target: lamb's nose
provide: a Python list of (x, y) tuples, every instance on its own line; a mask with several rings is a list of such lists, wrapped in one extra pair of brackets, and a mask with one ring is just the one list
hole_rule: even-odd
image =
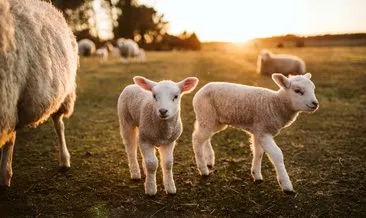
[(318, 102), (314, 101), (312, 103), (314, 107), (317, 107), (318, 106)]
[(169, 111), (166, 109), (159, 109), (160, 114), (163, 115), (167, 115), (165, 114)]

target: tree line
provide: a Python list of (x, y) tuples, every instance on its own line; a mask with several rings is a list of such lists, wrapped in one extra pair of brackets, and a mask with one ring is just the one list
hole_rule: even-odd
[[(98, 45), (104, 43), (107, 39), (100, 37), (101, 27), (106, 28), (111, 27), (109, 31), (111, 35), (108, 40), (113, 42), (120, 37), (133, 39), (142, 47), (146, 49), (157, 50), (188, 49), (193, 50), (197, 50), (201, 48), (201, 44), (196, 34), (188, 34), (185, 32), (178, 36), (171, 35), (167, 33), (169, 22), (165, 19), (164, 15), (159, 13), (152, 7), (141, 4), (136, 0), (99, 0), (99, 11), (95, 11), (94, 0), (47, 0), (56, 6), (63, 14), (78, 40), (84, 38), (88, 38), (92, 40)], [(97, 13), (104, 15), (103, 18), (97, 17)]]

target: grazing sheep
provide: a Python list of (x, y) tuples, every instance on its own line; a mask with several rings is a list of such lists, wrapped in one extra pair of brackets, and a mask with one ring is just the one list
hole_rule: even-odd
[(318, 103), (314, 91), (315, 87), (311, 79), (311, 73), (306, 73), (305, 75), (291, 76), (288, 78), (280, 74), (273, 74), (272, 78), (276, 84), (281, 88), (277, 91), (275, 91), (263, 88), (222, 82), (215, 82), (207, 84), (196, 93), (193, 100), (193, 105), (196, 117), (195, 129), (192, 136), (193, 147), (198, 168), (201, 175), (209, 175), (209, 171), (208, 166), (213, 166), (215, 161), (214, 153), (210, 141), (212, 136), (216, 133), (223, 130), (229, 125), (242, 129), (251, 134), (252, 140), (253, 161), (252, 162), (252, 175), (255, 181), (262, 181), (261, 166), (261, 161), (264, 151), (268, 156), (276, 169), (278, 182), (282, 188), (286, 193), (293, 192), (293, 188), (285, 167), (281, 150), (276, 144), (273, 137), (279, 133), (281, 129), (290, 125), (294, 122), (300, 112), (314, 112), (318, 107)]
[(78, 42), (78, 52), (80, 56), (87, 57), (91, 56), (95, 53), (96, 49), (94, 42), (88, 39), (83, 39)]
[(13, 150), (17, 129), (24, 127), (35, 127), (51, 116), (59, 139), (59, 166), (63, 169), (70, 167), (70, 156), (65, 141), (63, 117), (68, 117), (72, 114), (75, 100), (75, 81), (78, 62), (77, 45), (74, 35), (67, 25), (61, 13), (50, 4), (43, 1), (35, 0), (16, 1), (12, 0), (0, 0), (0, 109), (0, 188), (3, 189), (10, 186), (12, 174), (12, 160)]
[(305, 63), (303, 60), (296, 56), (291, 55), (279, 54), (272, 54), (270, 51), (266, 50), (262, 50), (258, 57), (257, 64), (257, 72), (264, 75), (270, 75), (273, 73), (281, 73), (286, 75), (291, 74), (303, 74), (306, 72)]
[(141, 175), (139, 165), (137, 159), (137, 142), (143, 158), (143, 168), (146, 176), (145, 185), (145, 193), (148, 195), (155, 195), (157, 191), (156, 182), (156, 172), (158, 165), (158, 161), (155, 152), (155, 146), (158, 148), (161, 160), (160, 162), (163, 173), (163, 180), (165, 191), (169, 194), (176, 194), (176, 189), (172, 174), (173, 160), (173, 151), (175, 146), (175, 142), (182, 133), (182, 125), (180, 115), (180, 103), (182, 95), (191, 92), (197, 85), (198, 79), (194, 77), (187, 78), (180, 82), (176, 83), (169, 81), (162, 81), (158, 83), (138, 76), (134, 78), (135, 85), (128, 85), (122, 92), (118, 100), (118, 112), (120, 127), (120, 131), (127, 154), (131, 177), (133, 179), (140, 179)]
[(139, 61), (142, 62), (146, 60), (144, 50), (139, 48), (138, 44), (134, 41), (130, 39), (127, 39), (121, 38), (117, 40), (117, 45), (119, 49), (120, 53), (120, 55), (122, 58), (126, 58), (128, 60), (131, 58), (135, 58)]
[(95, 57), (96, 56), (102, 61), (107, 61), (108, 59), (109, 51), (108, 53), (108, 48), (106, 47), (102, 47), (98, 49), (97, 49), (95, 53)]

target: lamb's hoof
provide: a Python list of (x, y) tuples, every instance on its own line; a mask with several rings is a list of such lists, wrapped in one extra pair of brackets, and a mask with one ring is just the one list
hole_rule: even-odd
[(207, 164), (207, 167), (210, 169), (212, 169), (214, 166), (215, 165)]
[(7, 189), (10, 187), (5, 185), (0, 185), (0, 194), (3, 194), (6, 190)]
[(156, 192), (155, 194), (151, 194), (145, 193), (148, 198), (155, 198), (156, 196)]
[(256, 179), (258, 180), (254, 180), (254, 184), (259, 184), (263, 183), (263, 180), (261, 179)]
[(209, 178), (210, 176), (209, 172), (208, 174), (201, 174), (201, 177), (204, 178)]
[(58, 171), (62, 173), (66, 172), (71, 168), (68, 166), (59, 166)]
[(176, 192), (167, 192), (167, 195), (170, 196), (175, 196), (176, 194)]
[(135, 177), (131, 178), (131, 181), (137, 182), (141, 180), (141, 178), (140, 178)]
[(284, 193), (288, 195), (295, 195), (296, 193), (296, 191), (292, 190), (283, 190)]

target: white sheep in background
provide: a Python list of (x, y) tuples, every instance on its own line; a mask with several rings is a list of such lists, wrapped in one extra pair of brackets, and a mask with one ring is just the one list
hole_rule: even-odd
[(92, 41), (88, 39), (83, 39), (78, 42), (78, 52), (80, 56), (87, 57), (91, 56), (95, 53), (96, 49), (95, 43)]
[(119, 48), (120, 56), (128, 60), (134, 58), (138, 61), (142, 62), (146, 60), (145, 53), (143, 49), (139, 48), (138, 44), (134, 41), (130, 39), (127, 39), (121, 38), (117, 40), (117, 47)]
[(120, 131), (127, 154), (131, 177), (133, 179), (140, 179), (141, 175), (139, 165), (137, 159), (137, 143), (143, 158), (143, 168), (146, 176), (145, 185), (145, 193), (148, 195), (155, 195), (157, 191), (156, 180), (156, 173), (158, 165), (158, 161), (155, 152), (155, 148), (158, 148), (161, 160), (160, 161), (163, 174), (163, 180), (165, 191), (169, 194), (176, 194), (176, 189), (172, 174), (173, 160), (173, 151), (175, 146), (175, 142), (182, 133), (182, 125), (180, 115), (180, 103), (182, 95), (191, 92), (197, 85), (198, 79), (194, 77), (187, 78), (182, 81), (177, 83), (170, 81), (162, 81), (158, 83), (138, 76), (134, 78), (135, 85), (128, 85), (122, 92), (118, 100), (118, 112), (120, 127)]
[(102, 47), (98, 49), (97, 49), (95, 53), (95, 56), (99, 58), (102, 61), (107, 61), (108, 59), (109, 51), (108, 53), (108, 48), (106, 47)]
[(279, 133), (281, 129), (290, 125), (294, 122), (300, 112), (314, 112), (318, 107), (318, 101), (314, 92), (315, 87), (311, 79), (311, 73), (306, 73), (305, 75), (291, 76), (288, 78), (280, 74), (273, 74), (272, 78), (276, 84), (281, 88), (277, 91), (275, 91), (263, 88), (230, 83), (218, 82), (209, 83), (199, 90), (194, 97), (193, 101), (193, 105), (196, 117), (195, 129), (192, 136), (192, 142), (197, 166), (201, 175), (209, 175), (209, 171), (208, 166), (213, 166), (215, 162), (214, 152), (210, 141), (212, 136), (216, 133), (223, 130), (229, 125), (242, 129), (251, 134), (253, 158), (252, 165), (252, 175), (255, 181), (262, 181), (261, 166), (261, 160), (264, 152), (267, 154), (275, 167), (278, 181), (283, 190), (287, 193), (293, 192), (293, 187), (285, 168), (282, 152), (275, 142), (273, 137)]
[(281, 73), (286, 75), (291, 74), (304, 74), (306, 71), (305, 63), (302, 59), (298, 57), (293, 55), (281, 54), (272, 54), (270, 51), (266, 50), (262, 50), (259, 55), (257, 61), (257, 72), (264, 75), (270, 75), (273, 73)]
[(16, 133), (19, 128), (30, 126), (34, 127), (43, 122), (51, 116), (59, 139), (59, 168), (64, 169), (70, 167), (70, 156), (65, 141), (63, 117), (67, 117), (72, 114), (76, 96), (75, 91), (76, 86), (75, 81), (78, 62), (77, 43), (62, 14), (49, 3), (37, 0), (14, 1), (0, 0), (0, 110), (0, 154), (1, 158), (0, 167), (0, 188), (4, 189), (10, 186), (12, 174), (12, 159)]

